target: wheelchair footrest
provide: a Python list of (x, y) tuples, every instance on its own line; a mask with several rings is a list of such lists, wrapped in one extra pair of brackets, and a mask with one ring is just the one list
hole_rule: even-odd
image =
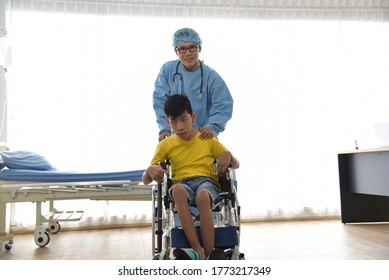
[[(238, 242), (238, 231), (236, 226), (229, 227), (223, 227), (215, 228), (215, 248), (224, 248), (231, 247), (239, 245)], [(171, 231), (171, 237), (172, 247), (179, 248), (190, 248), (189, 242), (188, 242), (184, 233), (183, 229), (173, 228)], [(196, 226), (196, 230), (201, 242), (201, 237), (200, 228)]]

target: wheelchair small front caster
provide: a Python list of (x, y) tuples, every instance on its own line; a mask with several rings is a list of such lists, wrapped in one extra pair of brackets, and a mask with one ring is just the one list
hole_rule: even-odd
[(153, 258), (151, 259), (154, 260), (171, 260), (170, 255), (169, 257), (170, 249), (166, 249), (168, 250), (162, 250), (162, 252), (160, 253), (155, 254)]

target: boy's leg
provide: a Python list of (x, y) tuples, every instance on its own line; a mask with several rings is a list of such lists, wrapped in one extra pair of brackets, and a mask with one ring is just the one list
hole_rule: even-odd
[(214, 248), (215, 240), (215, 231), (214, 226), (211, 209), (211, 198), (207, 190), (200, 190), (197, 195), (195, 201), (200, 214), (200, 228), (205, 255), (207, 257), (210, 255)]
[(172, 194), (178, 214), (182, 224), (185, 235), (187, 239), (193, 250), (199, 253), (201, 259), (205, 259), (204, 252), (200, 244), (192, 218), (189, 207), (187, 191), (183, 186), (177, 184), (173, 186)]

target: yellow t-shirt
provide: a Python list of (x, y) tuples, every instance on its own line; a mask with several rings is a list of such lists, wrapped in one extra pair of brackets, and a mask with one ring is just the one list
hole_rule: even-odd
[(199, 139), (200, 132), (198, 132), (194, 138), (189, 141), (182, 140), (175, 134), (158, 143), (151, 165), (155, 165), (165, 160), (169, 160), (172, 169), (173, 181), (174, 184), (184, 179), (195, 176), (208, 176), (213, 178), (217, 183), (217, 174), (214, 165), (215, 159), (219, 158), (219, 157), (222, 152), (228, 149), (215, 138), (204, 140)]

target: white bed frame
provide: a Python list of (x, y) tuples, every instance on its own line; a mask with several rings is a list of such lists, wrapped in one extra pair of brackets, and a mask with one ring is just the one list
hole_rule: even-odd
[[(78, 199), (101, 200), (118, 200), (141, 201), (152, 201), (152, 185), (141, 185), (139, 181), (106, 181), (58, 183), (54, 182), (34, 182), (4, 181), (0, 180), (0, 251), (3, 247), (7, 250), (11, 250), (13, 243), (13, 235), (9, 233), (9, 223), (7, 220), (7, 204), (23, 202), (34, 202), (36, 205), (36, 226), (34, 231), (35, 243), (42, 248), (50, 242), (50, 233), (57, 233), (61, 228), (59, 222), (66, 221), (79, 221), (82, 217), (84, 211), (57, 211), (54, 207), (54, 200), (74, 200)], [(49, 213), (45, 215), (42, 214), (42, 202), (50, 202), (50, 208)], [(0, 143), (0, 150), (5, 150), (4, 143)]]

